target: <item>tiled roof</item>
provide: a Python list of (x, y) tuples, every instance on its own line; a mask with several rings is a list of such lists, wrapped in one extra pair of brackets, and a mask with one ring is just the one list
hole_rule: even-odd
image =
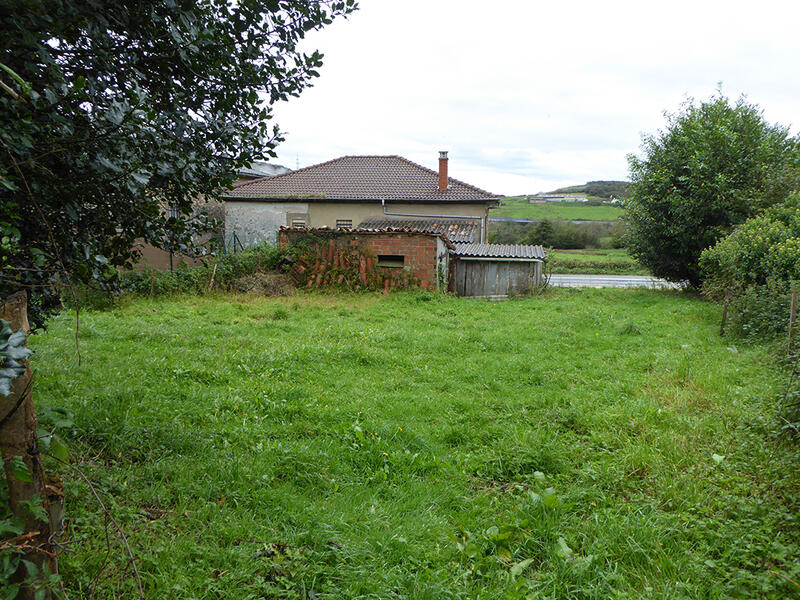
[(448, 190), (438, 191), (438, 172), (427, 168), (399, 156), (346, 156), (323, 163), (267, 178), (241, 183), (223, 196), (232, 199), (295, 199), (318, 200), (407, 200), (445, 202), (486, 201), (497, 198), (497, 195), (449, 177)]
[(332, 235), (336, 237), (344, 235), (370, 235), (397, 234), (416, 235), (434, 237), (440, 238), (450, 250), (454, 250), (456, 247), (444, 234), (435, 232), (422, 231), (414, 229), (390, 227), (378, 229), (354, 229), (345, 228), (331, 229), (326, 227), (312, 228), (281, 226), (278, 232), (297, 233), (303, 233), (315, 235), (330, 236)]
[(443, 218), (419, 219), (397, 219), (389, 217), (371, 217), (361, 222), (357, 228), (370, 230), (374, 229), (399, 228), (439, 234), (446, 236), (452, 243), (469, 243), (480, 239), (481, 229), (479, 219)]
[(521, 259), (544, 260), (546, 256), (543, 246), (537, 245), (517, 245), (501, 244), (471, 243), (469, 244), (456, 244), (454, 254), (461, 257), (490, 258), (504, 258)]

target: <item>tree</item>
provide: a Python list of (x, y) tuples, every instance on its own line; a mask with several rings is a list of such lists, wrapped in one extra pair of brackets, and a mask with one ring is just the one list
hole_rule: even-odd
[[(210, 226), (207, 218), (193, 210), (197, 198), (214, 198), (232, 183), (237, 169), (273, 154), (281, 134), (269, 124), (272, 104), (299, 94), (317, 74), (323, 56), (319, 52), (303, 53), (297, 46), (307, 31), (319, 28), (356, 9), (355, 0), (169, 0), (108, 2), (101, 0), (0, 0), (0, 289), (0, 297), (7, 298), (21, 289), (29, 295), (28, 314), (34, 329), (59, 307), (66, 288), (78, 282), (114, 289), (119, 268), (130, 268), (138, 258), (138, 242), (190, 252), (197, 234)], [(11, 397), (0, 400), (0, 410), (15, 405)]]
[(526, 243), (531, 244), (536, 244), (544, 246), (553, 246), (552, 242), (554, 234), (554, 229), (552, 224), (548, 219), (543, 219), (536, 224), (527, 236)]
[(677, 114), (667, 115), (667, 130), (643, 137), (643, 158), (628, 156), (632, 183), (629, 198), (625, 201), (627, 224), (626, 244), (632, 255), (657, 276), (698, 286), (702, 278), (698, 260), (701, 252), (729, 233), (733, 228), (766, 207), (782, 201), (795, 186), (800, 166), (799, 140), (789, 136), (787, 128), (766, 122), (760, 109), (741, 98), (733, 105), (721, 94), (699, 104), (687, 100)]

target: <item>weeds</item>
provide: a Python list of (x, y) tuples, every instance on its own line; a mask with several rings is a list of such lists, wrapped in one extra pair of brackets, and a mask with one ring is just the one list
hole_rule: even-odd
[[(541, 296), (500, 303), (476, 302), (424, 293), (295, 295), (292, 299), (209, 295), (132, 301), (109, 311), (85, 311), (84, 362), (78, 367), (71, 358), (71, 318), (65, 314), (32, 339), (39, 401), (71, 411), (70, 452), (128, 535), (148, 598), (226, 597), (345, 598), (785, 598), (797, 595), (800, 491), (797, 446), (776, 439), (780, 372), (767, 346), (748, 342), (734, 354), (717, 334), (718, 312), (713, 305), (677, 292), (554, 289)], [(82, 481), (67, 480), (72, 554), (61, 556), (61, 571), (70, 597), (88, 597), (96, 573), (105, 568), (94, 596), (108, 599), (135, 592), (122, 550), (116, 546), (104, 568), (103, 518), (78, 500), (89, 493)]]

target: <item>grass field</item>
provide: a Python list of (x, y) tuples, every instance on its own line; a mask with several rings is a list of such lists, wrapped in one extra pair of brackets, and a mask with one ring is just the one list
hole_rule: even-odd
[[(186, 297), (162, 301), (139, 300), (107, 312), (81, 312), (81, 366), (75, 360), (73, 317), (65, 314), (34, 339), (37, 402), (71, 410), (76, 429), (67, 435), (74, 462), (86, 473), (127, 534), (149, 599), (224, 598), (446, 598), (657, 599), (788, 598), (798, 591), (789, 580), (800, 581), (798, 513), (800, 506), (796, 447), (773, 440), (780, 376), (767, 348), (718, 338), (719, 307), (680, 293), (620, 290), (551, 290), (541, 297), (495, 303), (420, 294), (299, 296), (284, 299), (226, 296)], [(112, 534), (108, 561), (103, 518), (84, 482), (67, 476), (70, 549), (60, 560), (71, 598), (87, 598), (97, 576), (96, 598), (134, 597), (134, 585), (119, 543)]]
[(625, 249), (597, 249), (595, 250), (553, 250), (548, 253), (548, 259), (553, 273), (596, 274), (606, 273), (613, 274), (638, 275), (650, 275), (649, 271), (632, 258)]
[(501, 207), (496, 209), (490, 209), (489, 217), (497, 217), (531, 219), (558, 219), (603, 220), (610, 221), (618, 218), (623, 214), (623, 209), (617, 206), (609, 205), (589, 205), (585, 203), (571, 202), (532, 204), (525, 200), (517, 200), (505, 198)]

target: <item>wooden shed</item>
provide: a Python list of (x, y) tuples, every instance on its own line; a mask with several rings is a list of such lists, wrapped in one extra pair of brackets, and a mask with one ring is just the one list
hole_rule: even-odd
[(525, 293), (542, 283), (542, 269), (546, 256), (543, 247), (538, 245), (514, 245), (473, 243), (471, 244), (457, 244), (451, 253), (453, 258), (453, 267), (450, 290), (459, 296), (485, 297), (492, 296), (506, 296), (510, 293), (517, 294)]

